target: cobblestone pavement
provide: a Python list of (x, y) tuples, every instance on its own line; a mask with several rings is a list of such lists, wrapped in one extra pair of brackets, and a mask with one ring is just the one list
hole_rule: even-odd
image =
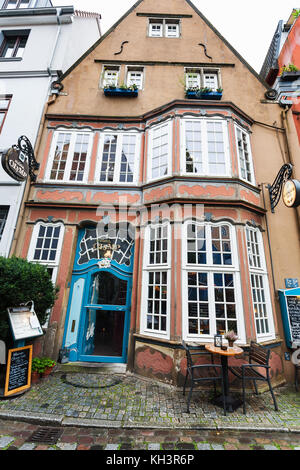
[[(300, 393), (296, 393), (293, 388), (283, 387), (275, 389), (280, 412), (275, 412), (270, 392), (247, 395), (247, 415), (243, 414), (241, 407), (223, 417), (223, 410), (211, 404), (209, 392), (195, 391), (191, 401), (190, 414), (186, 413), (186, 398), (179, 389), (130, 374), (84, 373), (57, 373), (42, 380), (23, 395), (9, 399), (0, 399), (0, 449), (26, 448), (30, 449), (51, 448), (70, 449), (91, 449), (122, 450), (127, 447), (149, 450), (186, 447), (192, 449), (238, 449), (243, 448), (291, 449), (300, 448)], [(24, 442), (37, 426), (59, 427), (64, 431), (57, 444), (46, 446), (40, 443)]]
[(61, 434), (57, 442), (50, 444), (39, 442), (32, 442), (31, 437), (38, 429), (45, 429), (40, 426), (23, 422), (0, 420), (0, 450), (66, 450), (70, 451), (83, 450), (117, 451), (117, 455), (123, 451), (150, 451), (154, 453), (158, 451), (179, 451), (185, 454), (191, 453), (196, 454), (200, 451), (235, 450), (268, 450), (300, 450), (300, 443), (299, 434), (293, 433), (256, 432), (256, 433), (244, 431), (240, 432), (233, 431), (199, 430), (174, 430), (142, 429), (96, 428), (67, 426), (56, 428)]

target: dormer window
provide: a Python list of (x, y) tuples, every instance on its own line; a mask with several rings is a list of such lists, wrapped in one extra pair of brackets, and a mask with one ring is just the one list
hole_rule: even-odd
[(153, 19), (149, 19), (149, 37), (158, 37), (179, 38), (180, 36), (180, 24), (179, 19), (162, 19), (157, 18)]
[(31, 0), (6, 0), (2, 8), (5, 9), (17, 9), (28, 8)]

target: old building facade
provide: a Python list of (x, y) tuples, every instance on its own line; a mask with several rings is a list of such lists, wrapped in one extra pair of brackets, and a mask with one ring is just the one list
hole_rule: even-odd
[(281, 108), (265, 98), (267, 87), (256, 73), (195, 7), (189, 0), (140, 0), (91, 48), (62, 77), (64, 94), (55, 95), (47, 109), (37, 158), (40, 164), (36, 183), (32, 184), (26, 201), (16, 254), (47, 265), (60, 289), (59, 296), (51, 314), (47, 333), (40, 347), (57, 358), (60, 348), (68, 348), (70, 362), (121, 363), (131, 370), (169, 383), (180, 384), (185, 370), (182, 339), (203, 344), (213, 341), (214, 334), (233, 329), (239, 336), (238, 344), (247, 347), (251, 339), (272, 348), (271, 364), (274, 383), (280, 383), (291, 373), (284, 359), (285, 345), (276, 290), (283, 287), (285, 277), (297, 277), (300, 265), (298, 219), (297, 212), (279, 203), (275, 215), (271, 213), (268, 189), (286, 158), (286, 135), (281, 123)]

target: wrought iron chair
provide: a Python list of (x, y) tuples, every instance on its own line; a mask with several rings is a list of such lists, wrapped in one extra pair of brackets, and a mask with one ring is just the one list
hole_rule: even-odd
[[(193, 389), (195, 383), (206, 381), (212, 381), (214, 384), (214, 391), (216, 396), (216, 382), (220, 382), (222, 389), (224, 415), (226, 415), (226, 406), (225, 399), (223, 378), (222, 371), (222, 366), (218, 364), (214, 364), (213, 360), (213, 356), (211, 353), (203, 351), (200, 346), (188, 346), (183, 340), (182, 345), (186, 352), (187, 366), (185, 380), (183, 388), (183, 395), (185, 395), (185, 391), (188, 377), (189, 376), (191, 380), (191, 386), (189, 392), (187, 404), (187, 413), (191, 413), (189, 407)], [(201, 364), (196, 364), (195, 360), (202, 356), (211, 356), (211, 363)]]
[[(246, 381), (253, 381), (255, 389), (256, 395), (258, 395), (258, 392), (256, 382), (258, 380), (267, 382), (274, 402), (275, 411), (278, 411), (278, 408), (275, 396), (272, 388), (269, 371), (270, 369), (269, 361), (271, 352), (270, 349), (266, 349), (261, 346), (253, 341), (252, 340), (250, 344), (249, 357), (249, 363), (239, 366), (229, 367), (229, 370), (237, 377), (242, 380), (243, 396), (243, 411), (246, 415), (246, 396), (245, 389)], [(266, 376), (256, 370), (254, 368), (264, 368), (266, 371)]]

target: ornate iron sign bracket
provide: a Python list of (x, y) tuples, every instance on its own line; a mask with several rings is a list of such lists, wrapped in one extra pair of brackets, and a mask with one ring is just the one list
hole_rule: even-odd
[(291, 164), (286, 164), (281, 167), (281, 168), (275, 180), (272, 185), (268, 185), (269, 195), (270, 195), (271, 211), (273, 214), (275, 208), (279, 202), (282, 192), (282, 188), (285, 182), (290, 179), (292, 175), (293, 167)]
[(34, 170), (38, 170), (40, 166), (40, 164), (36, 161), (33, 148), (29, 140), (26, 136), (22, 135), (24, 136), (19, 137), (18, 142), (18, 147), (21, 152), (26, 155), (28, 160), (29, 171), (30, 181), (35, 182), (37, 177), (34, 173)]

